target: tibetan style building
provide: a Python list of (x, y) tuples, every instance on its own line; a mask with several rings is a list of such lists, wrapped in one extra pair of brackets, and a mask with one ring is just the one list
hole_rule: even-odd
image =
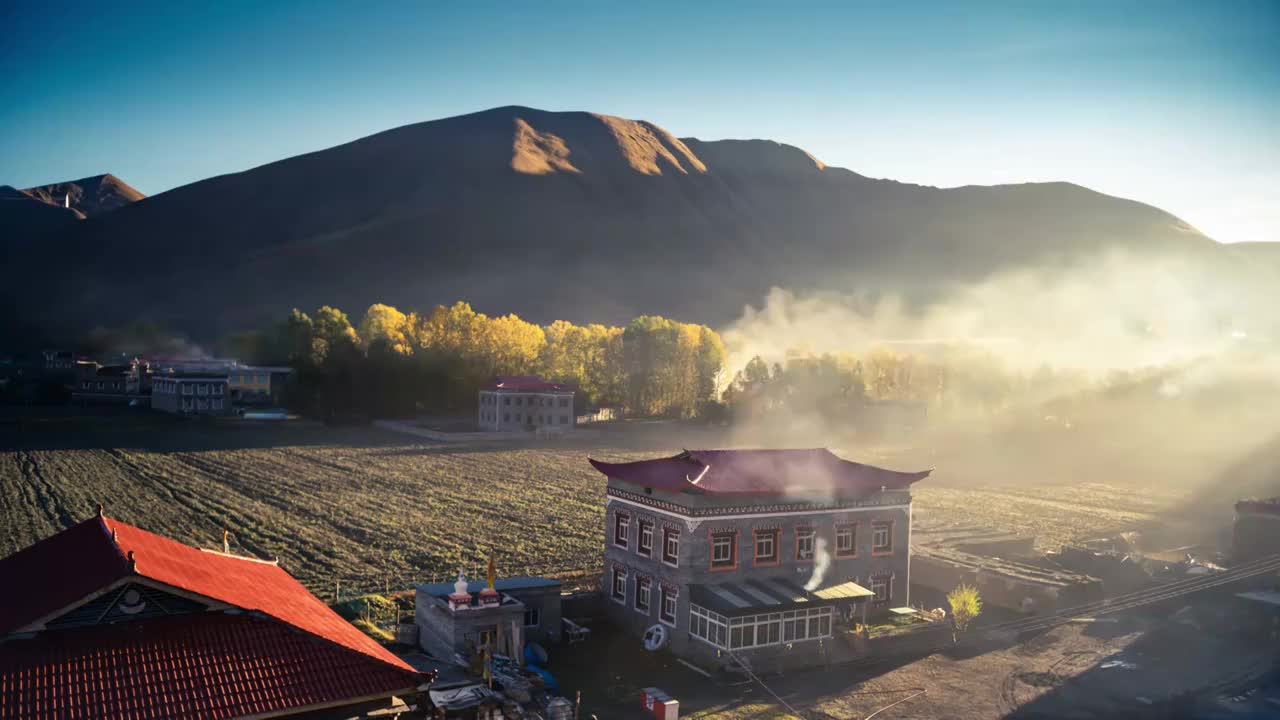
[(666, 458), (625, 463), (589, 462), (608, 478), (603, 589), (611, 620), (638, 636), (659, 637), (674, 653), (713, 664), (730, 662), (730, 656), (782, 666), (813, 663), (839, 628), (908, 603), (912, 485), (931, 472), (897, 472), (843, 460), (824, 448), (797, 450), (694, 450)]
[(274, 562), (193, 548), (99, 514), (0, 561), (0, 585), (6, 589), (0, 608), (0, 718), (185, 718), (348, 717), (392, 705), (393, 699), (422, 692), (426, 678), (337, 615)]

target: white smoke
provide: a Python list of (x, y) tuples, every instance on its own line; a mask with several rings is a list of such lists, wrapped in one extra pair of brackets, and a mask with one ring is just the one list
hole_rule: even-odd
[(826, 547), (827, 543), (824, 538), (818, 537), (815, 542), (815, 554), (811, 576), (807, 583), (804, 585), (804, 589), (809, 592), (817, 590), (821, 585), (831, 563), (831, 557)]

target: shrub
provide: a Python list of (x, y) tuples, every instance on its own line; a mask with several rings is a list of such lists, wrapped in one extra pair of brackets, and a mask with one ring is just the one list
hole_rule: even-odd
[(962, 583), (946, 595), (951, 610), (952, 620), (956, 633), (963, 632), (971, 621), (981, 613), (982, 607), (982, 601), (976, 587)]

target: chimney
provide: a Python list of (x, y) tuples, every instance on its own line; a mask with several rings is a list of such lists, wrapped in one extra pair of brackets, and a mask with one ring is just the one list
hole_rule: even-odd
[(223, 536), (223, 553), (230, 554), (229, 549), (229, 529), (224, 527)]
[(133, 550), (129, 550), (127, 555), (129, 566), (130, 572), (136, 572), (136, 563), (135, 554)]

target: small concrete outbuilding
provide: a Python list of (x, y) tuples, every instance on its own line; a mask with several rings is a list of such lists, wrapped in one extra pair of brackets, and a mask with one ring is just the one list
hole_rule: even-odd
[(527, 642), (554, 643), (560, 640), (560, 581), (541, 577), (518, 577), (495, 579), (489, 582), (470, 582), (460, 573), (457, 582), (425, 584), (416, 587), (415, 620), (418, 630), (418, 643), (425, 652), (442, 659), (450, 659), (457, 655), (467, 657), (484, 649), (520, 660)]

